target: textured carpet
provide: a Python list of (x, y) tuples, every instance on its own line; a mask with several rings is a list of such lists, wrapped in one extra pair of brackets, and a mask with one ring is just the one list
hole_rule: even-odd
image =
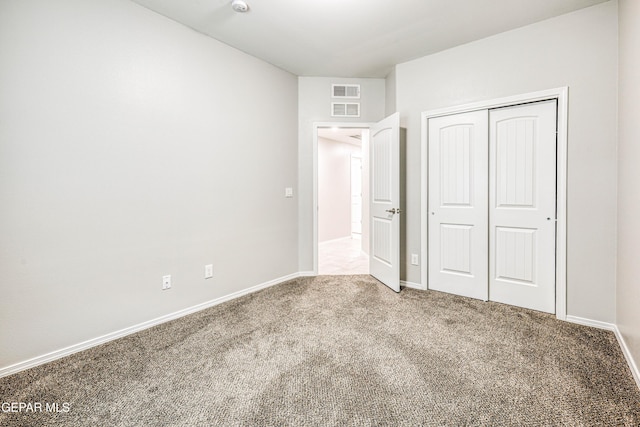
[(494, 303), (488, 303), (436, 292), (405, 289), (398, 295), (366, 276), (323, 276), (294, 280), (0, 380), (1, 402), (59, 403), (58, 412), (0, 413), (1, 426), (131, 426), (378, 425), (588, 426), (595, 425), (640, 425), (640, 394), (613, 333), (559, 321), (554, 316)]

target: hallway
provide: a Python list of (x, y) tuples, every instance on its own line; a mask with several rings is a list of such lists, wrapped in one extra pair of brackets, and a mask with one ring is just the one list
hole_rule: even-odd
[(369, 274), (369, 258), (361, 249), (361, 240), (357, 238), (346, 237), (346, 238), (320, 243), (318, 246), (318, 275), (338, 275), (365, 274)]

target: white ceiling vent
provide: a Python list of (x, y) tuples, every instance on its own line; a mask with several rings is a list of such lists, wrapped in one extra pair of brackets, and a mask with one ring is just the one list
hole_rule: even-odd
[(343, 98), (360, 99), (360, 85), (356, 84), (332, 84), (332, 98)]
[(360, 117), (360, 103), (331, 103), (331, 117)]

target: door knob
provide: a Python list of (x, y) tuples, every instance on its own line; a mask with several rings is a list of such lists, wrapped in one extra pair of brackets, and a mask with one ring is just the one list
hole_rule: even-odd
[(399, 214), (401, 213), (401, 209), (391, 208), (393, 209), (389, 209), (384, 212), (388, 212), (392, 214), (397, 214), (395, 213)]

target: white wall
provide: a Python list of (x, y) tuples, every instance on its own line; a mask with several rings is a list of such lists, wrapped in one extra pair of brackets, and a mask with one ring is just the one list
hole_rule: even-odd
[[(370, 123), (376, 122), (384, 118), (385, 108), (385, 79), (366, 78), (362, 79), (332, 77), (298, 77), (298, 117), (299, 121), (298, 172), (298, 195), (299, 211), (298, 215), (299, 229), (298, 241), (299, 253), (299, 270), (303, 272), (313, 271), (313, 130), (313, 125), (317, 122)], [(359, 119), (349, 118), (336, 118), (330, 116), (331, 92), (331, 86), (335, 83), (361, 84), (361, 115)]]
[[(3, 0), (0, 4), (0, 267), (0, 368), (296, 272), (297, 268), (297, 200), (284, 198), (284, 188), (297, 182), (297, 77), (204, 36), (126, 0)], [(173, 276), (173, 289), (161, 291), (161, 277), (167, 273)], [(214, 279), (203, 280), (203, 268), (206, 263), (214, 263)]]
[[(481, 40), (396, 66), (397, 107), (401, 114), (403, 126), (407, 127), (407, 253), (418, 253), (420, 248), (420, 112), (428, 110), (569, 85), (568, 210), (568, 314), (605, 322), (615, 322), (616, 125), (617, 95), (617, 2), (612, 1)], [(407, 265), (407, 281), (420, 282), (420, 268)]]
[(351, 155), (361, 157), (362, 153), (361, 147), (329, 139), (318, 138), (318, 241), (322, 242), (351, 236)]
[(619, 100), (618, 195), (618, 232), (617, 307), (617, 324), (637, 365), (640, 365), (640, 264), (638, 260), (640, 252), (640, 167), (640, 127), (638, 120), (640, 112), (640, 3), (636, 0), (620, 0), (619, 5)]

